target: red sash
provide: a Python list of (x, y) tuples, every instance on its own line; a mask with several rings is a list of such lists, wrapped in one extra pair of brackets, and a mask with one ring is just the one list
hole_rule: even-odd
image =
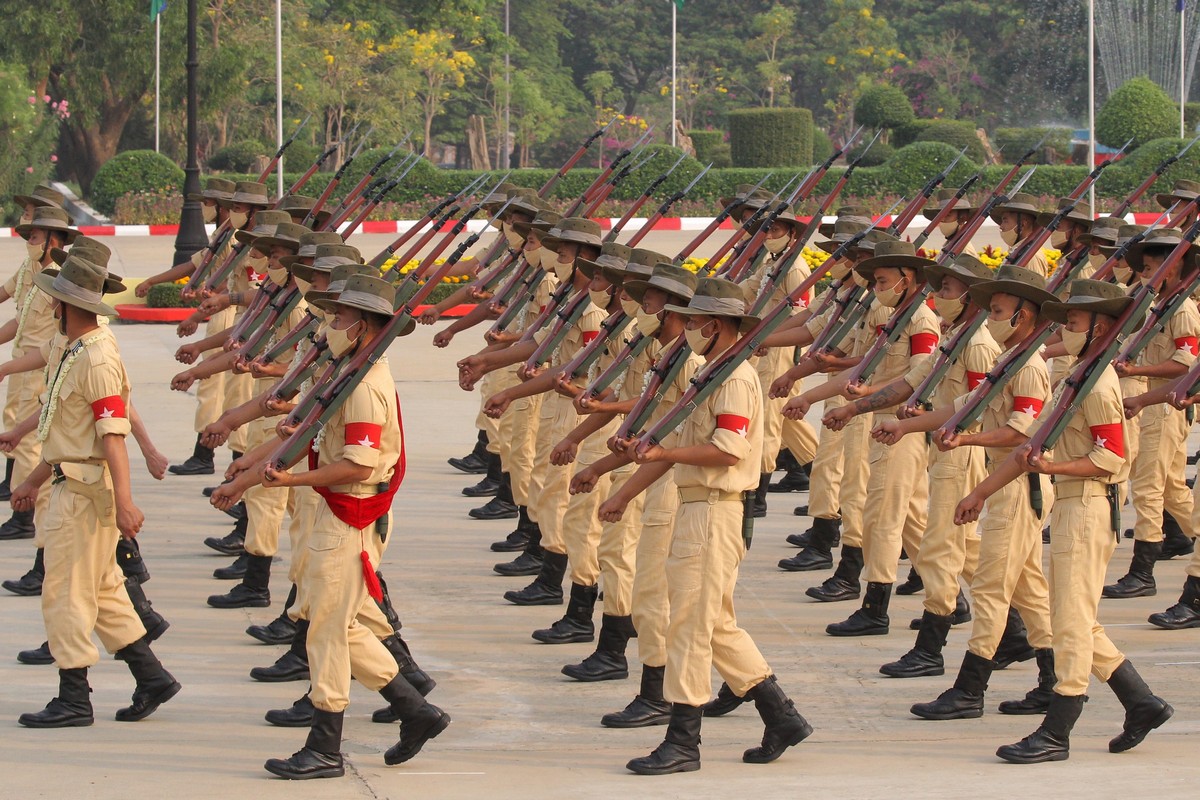
[[(369, 497), (356, 497), (333, 491), (328, 487), (320, 486), (313, 487), (318, 494), (324, 498), (330, 509), (338, 519), (357, 529), (363, 529), (373, 524), (388, 512), (406, 471), (406, 460), (402, 418), (397, 394), (397, 413), (401, 439), (401, 445), (399, 458), (394, 467), (392, 476), (385, 491)], [(317, 469), (318, 455), (310, 445), (308, 456), (309, 470)]]

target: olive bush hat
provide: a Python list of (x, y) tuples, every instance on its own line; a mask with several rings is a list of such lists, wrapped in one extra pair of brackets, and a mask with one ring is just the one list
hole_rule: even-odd
[(1081, 243), (1088, 246), (1105, 244), (1110, 245), (1115, 244), (1118, 238), (1120, 229), (1125, 223), (1123, 219), (1118, 217), (1100, 217), (1092, 222), (1090, 230), (1079, 237)]
[(978, 206), (974, 205), (965, 198), (956, 198), (957, 190), (944, 188), (938, 190), (931, 204), (922, 209), (921, 214), (931, 222), (949, 203), (953, 202), (952, 210), (973, 212), (978, 210)]
[[(328, 313), (334, 313), (338, 307), (350, 308), (385, 317), (391, 317), (395, 310), (396, 295), (394, 286), (380, 278), (367, 275), (356, 274), (349, 277), (336, 297), (318, 300), (315, 306)], [(398, 335), (405, 336), (415, 330), (416, 321), (410, 318)]]
[(218, 199), (218, 204), (228, 206), (239, 203), (265, 208), (270, 205), (268, 189), (266, 185), (258, 182), (242, 181), (236, 183), (234, 191), (228, 199)]
[(314, 273), (330, 274), (337, 266), (363, 264), (360, 252), (356, 247), (344, 244), (321, 244), (316, 247), (316, 252), (311, 265), (298, 263), (288, 256), (286, 265), (297, 279), (311, 283)]
[(243, 245), (253, 246), (255, 238), (268, 236), (274, 233), (279, 224), (291, 224), (291, 217), (286, 212), (271, 210), (263, 210), (255, 213), (253, 230), (239, 230), (234, 232), (234, 238)]
[(636, 303), (642, 303), (646, 291), (653, 288), (663, 291), (676, 300), (685, 303), (689, 303), (695, 293), (699, 280), (695, 274), (685, 268), (666, 262), (657, 263), (649, 279), (635, 279), (626, 281), (622, 287)]
[(116, 316), (116, 311), (102, 301), (107, 275), (107, 270), (78, 256), (68, 255), (60, 269), (51, 275), (44, 270), (33, 277), (35, 285), (45, 293), (62, 302), (99, 315), (111, 317)]
[(970, 287), (986, 281), (992, 281), (995, 277), (995, 273), (977, 258), (968, 254), (960, 254), (950, 258), (944, 263), (934, 263), (924, 268), (924, 277), (934, 291), (940, 291), (944, 277), (949, 276), (955, 278)]
[(225, 179), (214, 177), (206, 178), (204, 189), (198, 193), (189, 193), (186, 199), (194, 201), (212, 200), (216, 201), (231, 200), (236, 187), (236, 182)]
[(601, 228), (598, 222), (590, 219), (579, 217), (568, 217), (560, 220), (557, 224), (543, 239), (543, 246), (553, 250), (561, 243), (573, 243), (601, 247), (603, 243), (601, 237)]
[(737, 320), (739, 324), (739, 329), (744, 333), (759, 322), (759, 318), (746, 313), (745, 296), (742, 289), (738, 284), (720, 278), (707, 278), (699, 281), (695, 292), (686, 306), (667, 304), (665, 310), (688, 317), (695, 316), (725, 317)]
[(1068, 311), (1082, 311), (1104, 315), (1115, 318), (1121, 315), (1133, 302), (1133, 298), (1117, 285), (1103, 281), (1077, 280), (1071, 283), (1069, 297), (1064, 301), (1045, 302), (1041, 308), (1041, 317), (1060, 324), (1066, 324)]
[(918, 277), (922, 275), (925, 268), (934, 264), (934, 260), (916, 255), (916, 248), (913, 243), (896, 240), (880, 241), (874, 245), (873, 256), (861, 262), (855, 266), (855, 271), (868, 280), (872, 280), (874, 271), (879, 268), (906, 268), (916, 270)]
[(1188, 180), (1177, 180), (1171, 191), (1167, 193), (1159, 193), (1155, 195), (1156, 201), (1164, 208), (1169, 208), (1179, 201), (1185, 202), (1197, 199), (1200, 195), (1200, 182)]
[(1033, 195), (1017, 191), (1011, 198), (994, 206), (990, 216), (998, 225), (1003, 212), (1029, 215), (1036, 218), (1042, 213), (1037, 204), (1037, 198)]
[(607, 268), (620, 270), (624, 268), (627, 263), (632, 252), (631, 248), (626, 245), (610, 242), (602, 244), (601, 253), (594, 261), (582, 258), (576, 259), (576, 266), (589, 280), (594, 278), (597, 271)]
[(1044, 304), (1058, 302), (1058, 298), (1045, 289), (1045, 278), (1038, 273), (1012, 264), (1003, 264), (996, 273), (996, 279), (977, 283), (969, 288), (971, 300), (981, 308), (987, 308), (993, 295), (998, 294), (1011, 295), (1030, 302), (1041, 308)]
[[(1134, 272), (1142, 271), (1145, 267), (1143, 258), (1146, 250), (1152, 247), (1163, 247), (1174, 248), (1184, 241), (1182, 230), (1171, 228), (1157, 228), (1152, 230), (1140, 241), (1133, 245), (1127, 250), (1125, 260)], [(1185, 265), (1190, 263), (1195, 257), (1198, 250), (1196, 244), (1190, 244), (1184, 257)]]
[(318, 302), (335, 298), (344, 288), (350, 277), (357, 275), (364, 275), (372, 277), (379, 277), (378, 270), (366, 264), (346, 264), (335, 267), (331, 272), (329, 285), (326, 290), (309, 289), (304, 296), (305, 301), (310, 305), (316, 306)]
[(71, 227), (71, 217), (66, 211), (56, 206), (43, 205), (37, 208), (30, 223), (19, 224), (13, 229), (23, 238), (28, 239), (34, 228), (63, 234), (68, 244), (72, 243), (76, 237), (80, 235), (79, 231)]
[(30, 195), (14, 194), (12, 200), (17, 204), (23, 206), (28, 205), (62, 207), (65, 202), (65, 196), (60, 192), (45, 184), (37, 184)]

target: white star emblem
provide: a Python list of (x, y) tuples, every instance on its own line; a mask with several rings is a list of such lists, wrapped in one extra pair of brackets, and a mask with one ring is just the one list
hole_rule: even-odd
[(105, 407), (103, 411), (100, 413), (99, 418), (104, 419), (108, 419), (114, 417), (115, 410), (107, 407)]
[(261, 281), (266, 275), (255, 272), (252, 272), (250, 276), (250, 281)]
[(375, 443), (371, 440), (369, 436), (365, 436), (356, 443), (360, 446), (369, 447), (374, 447)]
[(748, 436), (748, 425), (743, 425), (740, 429), (733, 431), (744, 438)]
[(1182, 352), (1191, 354), (1195, 355), (1192, 346), (1185, 342), (1177, 348), (1177, 352)]
[(1106, 447), (1108, 439), (1097, 435), (1094, 442), (1097, 447)]
[(1036, 416), (1037, 412), (1031, 403), (1027, 408), (1019, 409), (1021, 412), (1030, 416)]

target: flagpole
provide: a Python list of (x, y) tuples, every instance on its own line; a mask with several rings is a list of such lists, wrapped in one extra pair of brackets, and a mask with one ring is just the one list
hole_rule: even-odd
[(160, 108), (161, 86), (161, 62), (160, 58), (161, 48), (161, 12), (155, 15), (155, 141), (155, 151), (160, 152)]
[[(1094, 169), (1096, 164), (1095, 97), (1095, 56), (1096, 52), (1095, 39), (1095, 0), (1089, 0), (1088, 5), (1088, 127), (1089, 134), (1088, 147), (1088, 161), (1089, 171)], [(1093, 213), (1097, 212), (1094, 181), (1089, 188), (1089, 200)]]
[(1179, 76), (1180, 80), (1180, 138), (1185, 138), (1185, 108), (1187, 96), (1187, 88), (1185, 79), (1186, 71), (1186, 0), (1180, 0), (1179, 7), (1180, 36), (1179, 40), (1180, 70)]
[[(282, 63), (281, 6), (282, 0), (275, 0), (275, 48), (276, 70), (276, 107), (277, 147), (282, 148), (283, 142), (283, 86)], [(276, 171), (277, 183), (277, 196), (282, 197), (284, 190), (284, 163), (282, 155)]]
[(671, 145), (676, 146), (676, 126), (677, 112), (676, 108), (677, 98), (677, 9), (678, 5), (676, 0), (668, 0), (671, 4), (671, 114), (672, 118), (671, 127)]

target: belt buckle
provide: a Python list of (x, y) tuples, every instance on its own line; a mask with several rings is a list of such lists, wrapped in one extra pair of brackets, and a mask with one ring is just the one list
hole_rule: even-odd
[(52, 485), (60, 483), (66, 480), (66, 476), (59, 465), (56, 464), (51, 467), (53, 476)]

